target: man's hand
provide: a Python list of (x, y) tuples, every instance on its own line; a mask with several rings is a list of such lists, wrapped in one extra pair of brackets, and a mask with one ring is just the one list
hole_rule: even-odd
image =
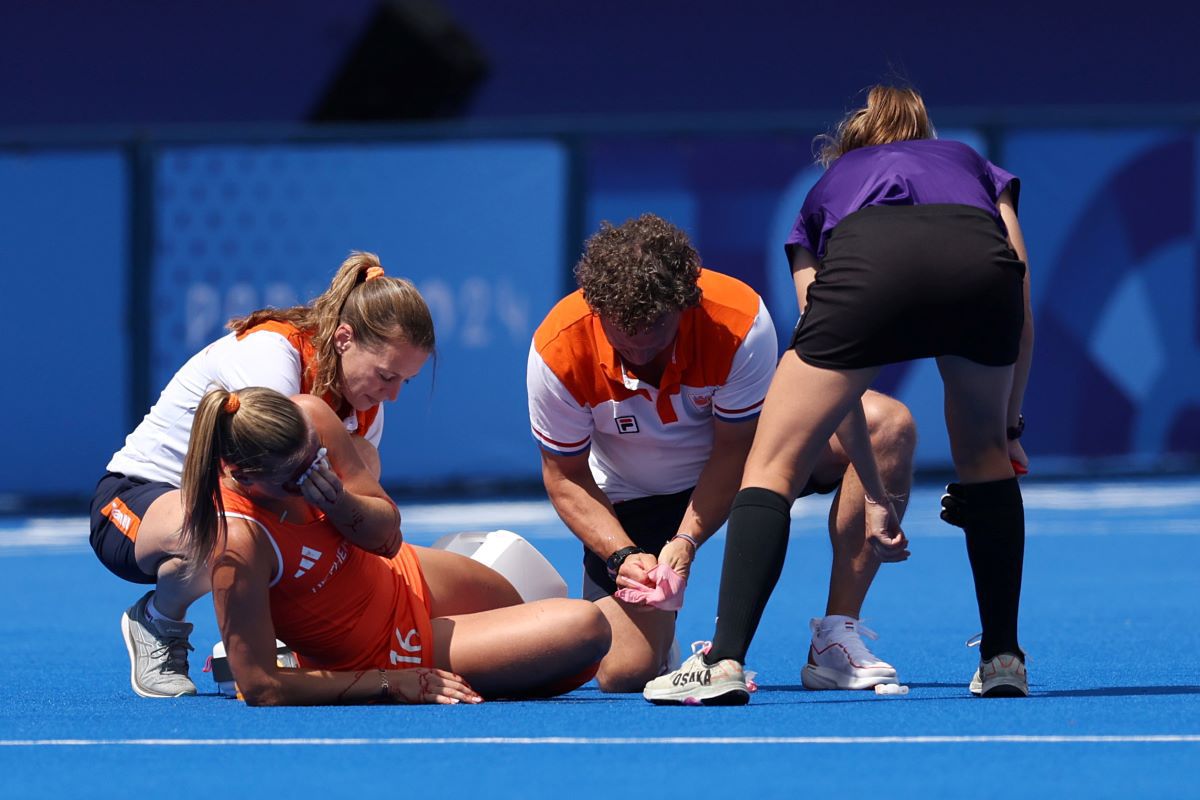
[(646, 553), (636, 553), (627, 557), (622, 564), (614, 581), (619, 588), (639, 588), (654, 584), (647, 574), (657, 565), (657, 559), (653, 555)]
[(696, 548), (684, 538), (673, 538), (664, 545), (658, 557), (658, 562), (669, 565), (680, 577), (687, 580), (690, 573), (690, 566), (696, 555)]

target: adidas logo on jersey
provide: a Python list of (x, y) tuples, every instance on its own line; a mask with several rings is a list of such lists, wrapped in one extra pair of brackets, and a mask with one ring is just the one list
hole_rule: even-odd
[(301, 552), (300, 568), (296, 572), (293, 577), (298, 579), (305, 575), (316, 563), (322, 556), (321, 552), (303, 545)]

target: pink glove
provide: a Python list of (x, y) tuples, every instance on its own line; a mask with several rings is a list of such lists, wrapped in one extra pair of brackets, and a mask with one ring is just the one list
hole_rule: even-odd
[(619, 588), (615, 594), (618, 599), (627, 603), (649, 605), (661, 610), (676, 611), (682, 607), (686, 585), (686, 580), (667, 564), (659, 563), (646, 574), (656, 583), (653, 587), (638, 584), (637, 588)]

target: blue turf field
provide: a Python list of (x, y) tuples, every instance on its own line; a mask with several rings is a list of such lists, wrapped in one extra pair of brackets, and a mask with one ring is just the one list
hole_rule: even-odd
[[(808, 692), (798, 686), (811, 617), (823, 609), (829, 550), (823, 531), (827, 502), (808, 498), (797, 505), (787, 566), (749, 657), (762, 688), (745, 708), (656, 708), (633, 696), (604, 696), (591, 685), (558, 700), (459, 707), (255, 709), (213, 695), (161, 702), (139, 699), (128, 687), (128, 663), (116, 621), (141, 592), (106, 573), (86, 546), (86, 520), (0, 520), (0, 795), (6, 798), (75, 794), (102, 797), (266, 796), (281, 792), (346, 798), (416, 793), (425, 797), (674, 797), (715, 790), (737, 797), (829, 795), (905, 797), (1200, 796), (1195, 776), (1200, 764), (1200, 478), (1024, 485), (1029, 526), (1021, 641), (1030, 654), (1031, 699), (979, 701), (965, 691), (977, 653), (962, 646), (978, 625), (961, 532), (936, 520), (940, 486), (917, 487), (905, 526), (913, 542), (910, 562), (883, 567), (864, 615), (881, 635), (874, 652), (896, 665), (911, 691), (904, 697)], [(523, 533), (553, 561), (577, 593), (579, 550), (546, 503), (405, 506), (409, 541), (428, 544), (445, 531), (505, 527)], [(721, 544), (702, 550), (679, 623), (681, 642), (711, 636)], [(195, 606), (193, 674), (203, 692), (213, 685), (199, 670), (216, 637), (210, 604)]]

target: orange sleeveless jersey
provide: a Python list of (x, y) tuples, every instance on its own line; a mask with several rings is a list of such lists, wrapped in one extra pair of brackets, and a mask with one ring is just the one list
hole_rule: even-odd
[[(252, 327), (237, 335), (239, 339), (257, 331), (269, 331), (283, 336), (299, 354), (301, 367), (301, 393), (310, 394), (315, 379), (317, 367), (317, 355), (310, 334), (306, 334), (290, 323), (275, 320), (271, 320)], [(377, 405), (365, 411), (355, 411), (358, 427), (351, 435), (365, 436), (378, 414), (379, 406)], [(340, 403), (330, 392), (320, 397), (341, 417)]]
[(391, 560), (364, 551), (349, 543), (323, 516), (306, 523), (280, 522), (237, 493), (221, 491), (227, 518), (249, 519), (258, 532), (264, 534), (276, 553), (277, 563), (270, 590), (270, 609), (276, 635), (297, 653), (304, 667), (333, 670), (350, 670), (376, 668), (399, 669), (433, 665), (431, 614), (428, 592), (415, 552), (406, 542)]

